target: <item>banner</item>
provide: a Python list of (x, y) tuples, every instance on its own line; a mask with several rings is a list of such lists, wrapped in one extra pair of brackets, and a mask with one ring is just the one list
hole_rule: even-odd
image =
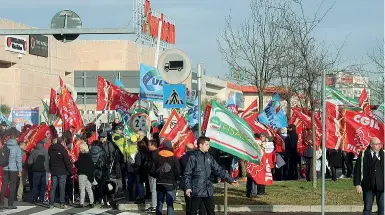
[(259, 165), (249, 162), (247, 162), (247, 167), (246, 165), (247, 172), (257, 184), (266, 185), (268, 186), (273, 184), (273, 179), (272, 170), (274, 167), (274, 158), (275, 152), (269, 152), (271, 153), (265, 152), (267, 153), (264, 153), (260, 164)]
[(256, 112), (258, 111), (258, 101), (256, 98), (248, 107), (245, 111), (240, 114), (241, 119), (242, 118), (246, 118), (251, 116)]
[(97, 105), (96, 110), (100, 111), (101, 110), (114, 110), (126, 112), (130, 112), (130, 109), (134, 102), (138, 100), (139, 99), (137, 95), (129, 93), (120, 87), (117, 86), (107, 81), (103, 78), (99, 76), (98, 76), (97, 99)]
[(330, 87), (326, 86), (325, 91), (326, 89), (326, 95), (327, 101), (332, 103), (336, 105), (343, 105), (353, 107), (357, 107), (359, 106), (359, 102), (356, 100), (352, 98), (347, 97), (339, 90), (332, 87)]
[(238, 157), (238, 158), (259, 164), (261, 160), (263, 153), (260, 147), (255, 144), (254, 134), (252, 130), (249, 126), (244, 120), (230, 112), (229, 110), (219, 104), (215, 101), (213, 101), (211, 106), (211, 110), (208, 124), (206, 132), (206, 137), (210, 137), (210, 145), (213, 147)]
[(378, 109), (373, 112), (375, 113), (373, 113), (375, 118), (380, 122), (384, 124), (385, 123), (384, 120), (384, 113), (385, 107), (384, 109), (385, 105), (383, 104), (382, 104), (377, 108)]
[(367, 148), (369, 144), (372, 137), (376, 137), (383, 141), (384, 137), (384, 125), (376, 120), (376, 119), (369, 116), (365, 114), (345, 109), (343, 118), (345, 121), (345, 128), (344, 151), (351, 152), (357, 155), (362, 151)]
[(159, 73), (159, 71), (155, 68), (141, 63), (140, 68), (140, 93), (139, 95), (140, 99), (156, 101), (156, 100), (161, 101), (163, 101), (163, 84), (167, 84), (162, 78)]
[(287, 118), (282, 108), (279, 95), (275, 93), (272, 99), (268, 104), (264, 110), (264, 111), (259, 114), (258, 119), (260, 122), (271, 127), (276, 130), (276, 129), (289, 126), (288, 125)]
[(30, 108), (24, 107), (15, 107), (17, 108), (13, 108), (11, 112), (11, 118), (13, 122), (16, 122), (16, 129), (20, 131), (21, 131), (23, 126), (24, 126), (24, 123), (28, 123), (32, 125), (37, 124), (39, 124), (39, 107), (34, 107)]

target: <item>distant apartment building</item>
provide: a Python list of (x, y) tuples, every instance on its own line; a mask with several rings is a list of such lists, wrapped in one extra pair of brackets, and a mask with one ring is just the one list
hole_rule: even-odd
[(370, 98), (369, 79), (369, 78), (360, 74), (352, 72), (341, 71), (333, 74), (328, 74), (326, 80), (326, 85), (329, 86), (333, 87), (340, 90), (345, 96), (357, 99), (359, 98), (364, 88), (365, 89), (366, 88), (368, 94), (369, 100)]

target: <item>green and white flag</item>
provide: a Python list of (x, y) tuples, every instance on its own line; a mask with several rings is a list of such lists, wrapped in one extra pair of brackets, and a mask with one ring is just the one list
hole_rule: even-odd
[(385, 109), (385, 105), (383, 104), (382, 104), (376, 109), (378, 110), (374, 111), (374, 115), (377, 120), (383, 123), (384, 123), (384, 117)]
[(211, 146), (245, 160), (249, 161), (253, 163), (259, 164), (263, 155), (263, 152), (259, 145), (255, 144), (254, 133), (247, 123), (241, 118), (234, 114), (226, 108), (222, 106), (213, 100), (210, 115), (206, 132), (206, 137), (210, 137), (210, 146)]
[(342, 105), (350, 107), (359, 107), (359, 103), (358, 100), (345, 96), (341, 91), (332, 87), (327, 87), (325, 88), (326, 92), (326, 101), (332, 103), (336, 105)]

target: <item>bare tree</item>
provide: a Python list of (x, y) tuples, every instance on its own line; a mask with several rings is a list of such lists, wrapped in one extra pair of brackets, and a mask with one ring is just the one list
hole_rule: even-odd
[(384, 39), (380, 40), (382, 41), (378, 41), (376, 48), (372, 50), (372, 52), (368, 54), (369, 59), (376, 69), (375, 71), (370, 71), (371, 76), (369, 82), (370, 94), (371, 100), (379, 104), (383, 103), (384, 95), (384, 86), (385, 82), (383, 74), (384, 70)]
[[(313, 187), (316, 188), (316, 140), (315, 115), (316, 108), (319, 107), (321, 100), (320, 92), (321, 84), (321, 75), (323, 71), (328, 71), (332, 70), (336, 63), (341, 49), (338, 50), (335, 57), (329, 52), (329, 48), (323, 43), (317, 42), (314, 37), (314, 31), (319, 24), (335, 4), (329, 6), (322, 12), (324, 5), (324, 1), (322, 1), (313, 17), (308, 18), (305, 14), (305, 10), (301, 0), (293, 0), (293, 6), (290, 10), (282, 9), (286, 11), (285, 20), (282, 27), (288, 31), (290, 46), (298, 52), (301, 63), (301, 69), (299, 83), (300, 83), (299, 92), (302, 92), (308, 102), (311, 111), (313, 152), (313, 169), (312, 173)], [(299, 13), (294, 11), (295, 7), (299, 8)]]
[(233, 29), (231, 15), (226, 18), (226, 22), (225, 29), (218, 39), (219, 49), (225, 61), (232, 67), (242, 71), (248, 83), (256, 86), (258, 90), (259, 105), (259, 109), (263, 110), (263, 92), (265, 88), (272, 80), (280, 65), (278, 65), (279, 60), (284, 52), (282, 50), (284, 47), (283, 34), (285, 31), (279, 25), (283, 20), (284, 11), (279, 9), (288, 8), (288, 4), (279, 1), (261, 0), (253, 0), (250, 4), (250, 8), (251, 14), (237, 29)]

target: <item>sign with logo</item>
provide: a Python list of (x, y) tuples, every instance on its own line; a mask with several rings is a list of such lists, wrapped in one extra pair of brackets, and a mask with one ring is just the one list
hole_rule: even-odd
[(145, 0), (144, 5), (144, 9), (142, 23), (142, 32), (151, 36), (151, 37), (156, 39), (158, 37), (159, 21), (162, 21), (161, 36), (161, 40), (168, 43), (173, 44), (175, 44), (176, 40), (175, 39), (175, 26), (172, 22), (172, 21), (165, 20), (163, 13), (159, 14), (155, 14), (151, 7), (150, 2), (150, 0)]
[(185, 108), (186, 106), (186, 88), (185, 84), (174, 84), (168, 85), (164, 85), (164, 87), (163, 108)]
[(192, 67), (190, 58), (182, 51), (178, 49), (171, 49), (164, 52), (159, 59), (158, 63), (157, 67), (158, 65), (159, 72), (162, 78), (167, 82), (173, 84), (177, 84), (182, 83), (190, 76)]
[(29, 38), (29, 53), (33, 55), (44, 57), (48, 57), (48, 38), (47, 36), (37, 35), (30, 35)]
[(140, 99), (147, 100), (158, 101), (162, 101), (163, 99), (163, 85), (166, 84), (166, 83), (160, 75), (157, 69), (147, 65), (141, 64), (140, 67), (140, 91), (139, 95)]
[(142, 131), (148, 132), (147, 131), (151, 124), (150, 119), (148, 115), (144, 113), (137, 113), (133, 115), (130, 120), (130, 125), (131, 129), (135, 132)]
[(18, 36), (5, 36), (5, 50), (22, 54), (26, 54), (27, 50), (27, 38)]
[(16, 128), (20, 131), (26, 122), (29, 124), (34, 125), (38, 125), (39, 123), (39, 107), (26, 108), (24, 107), (15, 107), (17, 108), (13, 108), (11, 112), (12, 121), (15, 122), (16, 122)]

